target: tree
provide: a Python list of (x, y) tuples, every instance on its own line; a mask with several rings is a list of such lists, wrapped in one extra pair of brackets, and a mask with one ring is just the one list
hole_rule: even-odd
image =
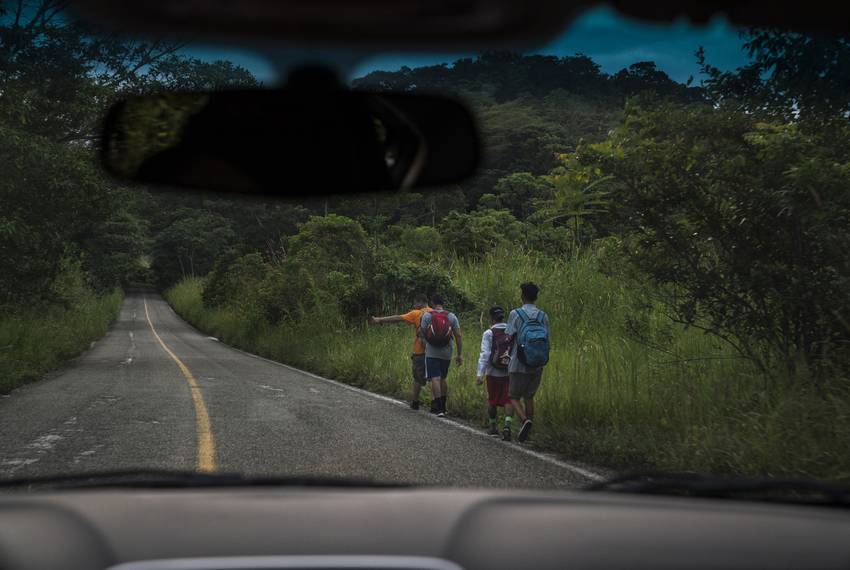
[(312, 216), (301, 228), (298, 234), (289, 239), (289, 253), (309, 266), (317, 276), (333, 271), (339, 271), (353, 275), (361, 273), (365, 259), (368, 253), (368, 237), (362, 226), (357, 222), (349, 218), (335, 214), (324, 216)]
[(155, 237), (153, 248), (153, 263), (160, 285), (169, 285), (185, 277), (206, 275), (213, 267), (213, 263), (218, 256), (233, 245), (236, 240), (236, 236), (227, 219), (217, 214), (202, 210), (185, 210), (179, 213), (176, 220)]
[(299, 204), (277, 201), (271, 202), (267, 200), (250, 197), (240, 197), (228, 199), (203, 200), (203, 207), (224, 217), (231, 221), (234, 227), (239, 229), (238, 240), (247, 250), (263, 252), (266, 257), (275, 261), (279, 253), (279, 247), (283, 239), (296, 234), (300, 226), (304, 224), (309, 217), (309, 211)]
[(746, 40), (744, 47), (750, 54), (751, 62), (733, 72), (725, 72), (707, 63), (705, 51), (701, 48), (696, 54), (706, 78), (704, 82), (708, 96), (715, 104), (759, 114), (764, 118), (782, 121), (799, 121), (804, 127), (810, 122), (814, 130), (823, 129), (825, 123), (845, 122), (850, 112), (850, 92), (846, 89), (850, 81), (850, 37), (835, 35), (817, 35), (773, 29), (749, 29), (743, 35)]
[(205, 280), (202, 296), (204, 306), (219, 307), (228, 305), (241, 307), (244, 313), (257, 308), (253, 298), (255, 292), (268, 274), (270, 269), (260, 253), (253, 253), (241, 256), (233, 249), (217, 257), (210, 273)]
[(444, 249), (462, 257), (472, 258), (481, 257), (500, 246), (509, 247), (516, 247), (515, 242), (520, 242), (525, 238), (526, 226), (519, 221), (507, 210), (484, 210), (465, 214), (457, 212), (450, 213), (443, 221), (440, 227)]
[(24, 306), (52, 299), (52, 282), (60, 272), (61, 260), (68, 255), (77, 256), (90, 235), (97, 230), (99, 222), (108, 218), (110, 211), (110, 191), (102, 176), (92, 165), (85, 150), (61, 144), (0, 125), (0, 155), (4, 158), (3, 175), (0, 179), (0, 268), (0, 307)]
[(389, 257), (381, 257), (368, 277), (368, 286), (356, 292), (352, 299), (353, 307), (348, 310), (349, 314), (357, 314), (398, 311), (410, 306), (411, 299), (418, 294), (432, 295), (439, 294), (443, 296), (447, 306), (454, 311), (466, 311), (474, 308), (474, 304), (465, 293), (453, 283), (445, 268), (431, 264), (398, 261)]
[(629, 107), (624, 125), (604, 143), (582, 147), (574, 165), (593, 181), (611, 175), (611, 214), (626, 232), (627, 260), (663, 288), (673, 319), (723, 337), (765, 368), (779, 361), (792, 376), (804, 376), (804, 372), (836, 363), (846, 368), (850, 330), (846, 325), (850, 311), (850, 266), (845, 255), (850, 238), (850, 193), (850, 126), (824, 134), (805, 133), (795, 124), (761, 123), (751, 114), (733, 113), (707, 105), (681, 106), (668, 103), (653, 106), (646, 101)]
[(125, 287), (139, 281), (150, 282), (151, 278), (143, 264), (143, 258), (150, 249), (147, 221), (137, 216), (133, 209), (133, 194), (125, 189), (115, 189), (110, 192), (108, 198), (110, 202), (109, 213), (103, 223), (94, 225), (91, 230), (82, 240), (83, 255), (83, 266), (98, 289), (103, 290), (118, 286)]
[(696, 101), (702, 98), (702, 89), (689, 88), (690, 82), (684, 85), (674, 81), (664, 72), (658, 69), (655, 62), (645, 61), (635, 63), (615, 74), (612, 79), (618, 90), (628, 96), (649, 92), (653, 92), (660, 97), (674, 98), (682, 102)]
[(229, 62), (205, 62), (179, 54), (184, 44), (156, 38), (143, 41), (138, 38), (104, 31), (76, 19), (65, 12), (69, 0), (38, 0), (32, 3), (22, 0), (0, 1), (0, 119), (6, 124), (62, 142), (93, 140), (97, 138), (100, 120), (108, 106), (117, 99), (128, 94), (147, 93), (163, 89), (216, 89), (232, 86), (257, 86), (257, 81), (248, 71)]
[[(582, 244), (583, 232), (586, 232), (586, 220), (605, 213), (609, 205), (608, 191), (604, 189), (604, 184), (613, 178), (609, 176), (599, 176), (599, 170), (589, 173), (586, 169), (571, 167), (571, 162), (576, 159), (571, 155), (560, 155), (560, 159), (564, 165), (553, 170), (545, 179), (552, 186), (551, 198), (541, 210), (538, 217), (550, 223), (558, 221), (568, 221), (572, 237), (572, 251), (577, 251)], [(591, 175), (596, 175), (595, 179), (591, 181)]]
[(528, 172), (516, 172), (498, 180), (494, 188), (493, 193), (501, 206), (510, 210), (515, 217), (521, 220), (526, 220), (545, 202), (552, 199), (554, 192), (553, 184), (547, 178), (535, 176)]
[(411, 259), (421, 261), (431, 261), (441, 248), (441, 237), (440, 233), (436, 228), (429, 226), (421, 226), (415, 228), (407, 227), (402, 230), (399, 240), (400, 247), (405, 251)]

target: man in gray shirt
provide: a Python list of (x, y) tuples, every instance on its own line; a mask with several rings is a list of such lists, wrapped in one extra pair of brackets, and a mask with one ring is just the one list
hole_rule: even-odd
[(459, 321), (454, 314), (445, 310), (443, 305), (444, 301), (440, 295), (434, 295), (431, 299), (432, 312), (423, 314), (420, 327), (421, 336), (425, 341), (425, 355), (426, 377), (431, 383), (432, 395), (431, 413), (435, 414), (439, 417), (444, 417), (446, 413), (447, 387), (446, 379), (451, 362), (452, 354), (452, 338), (457, 345), (457, 351), (456, 362), (458, 366), (462, 365), (462, 339)]
[[(547, 337), (550, 331), (548, 316), (535, 305), (540, 290), (534, 283), (528, 282), (520, 286), (521, 291), (522, 307), (512, 310), (509, 316), (506, 333), (513, 338), (509, 370), (509, 393), (513, 408), (522, 423), (517, 438), (520, 442), (526, 441), (531, 431), (534, 409), (533, 398), (541, 382), (543, 367), (533, 368), (526, 365), (518, 357), (518, 346), (517, 337), (523, 325), (523, 321), (538, 320), (545, 328)], [(506, 440), (510, 440), (510, 431), (503, 435)]]

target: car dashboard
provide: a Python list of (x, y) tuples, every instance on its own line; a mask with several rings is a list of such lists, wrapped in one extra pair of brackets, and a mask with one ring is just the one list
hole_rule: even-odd
[(592, 492), (517, 492), (501, 490), (441, 490), (425, 488), (336, 490), (300, 488), (192, 490), (81, 490), (0, 496), (0, 569), (213, 570), (291, 568), (430, 570), (544, 568), (561, 569), (608, 568), (850, 568), (850, 512), (840, 509), (700, 499), (666, 498)]

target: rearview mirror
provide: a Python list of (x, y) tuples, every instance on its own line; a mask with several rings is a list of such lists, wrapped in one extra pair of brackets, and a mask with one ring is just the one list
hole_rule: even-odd
[(119, 178), (147, 184), (287, 196), (376, 191), (443, 185), (459, 181), (473, 174), (479, 161), (479, 145), (474, 120), (464, 105), (450, 99), (424, 95), (358, 92), (341, 88), (323, 89), (286, 88), (277, 90), (248, 90), (201, 93), (172, 93), (134, 97), (116, 104), (107, 116), (102, 139), (102, 161), (107, 171)]

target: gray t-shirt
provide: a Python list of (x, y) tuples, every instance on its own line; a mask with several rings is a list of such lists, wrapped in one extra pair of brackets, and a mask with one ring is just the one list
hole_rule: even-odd
[[(536, 372), (543, 369), (539, 368), (531, 368), (523, 364), (517, 356), (518, 343), (516, 341), (512, 343), (511, 358), (509, 369), (509, 373), (527, 373)], [(533, 304), (525, 304), (521, 307), (524, 311), (529, 319), (534, 319), (539, 313), (543, 313), (542, 322), (548, 333), (550, 330), (548, 316)], [(508, 325), (505, 333), (512, 336), (517, 334), (521, 324), (521, 320), (516, 309), (511, 311), (508, 320)]]
[[(425, 351), (426, 358), (438, 358), (448, 360), (452, 359), (454, 336), (446, 346), (439, 347), (433, 346), (425, 340), (425, 331), (431, 323), (432, 313), (425, 313), (422, 317), (420, 327), (422, 337), (425, 341), (426, 353)], [(453, 331), (459, 331), (460, 327), (458, 319), (453, 313), (449, 312), (448, 319)]]

